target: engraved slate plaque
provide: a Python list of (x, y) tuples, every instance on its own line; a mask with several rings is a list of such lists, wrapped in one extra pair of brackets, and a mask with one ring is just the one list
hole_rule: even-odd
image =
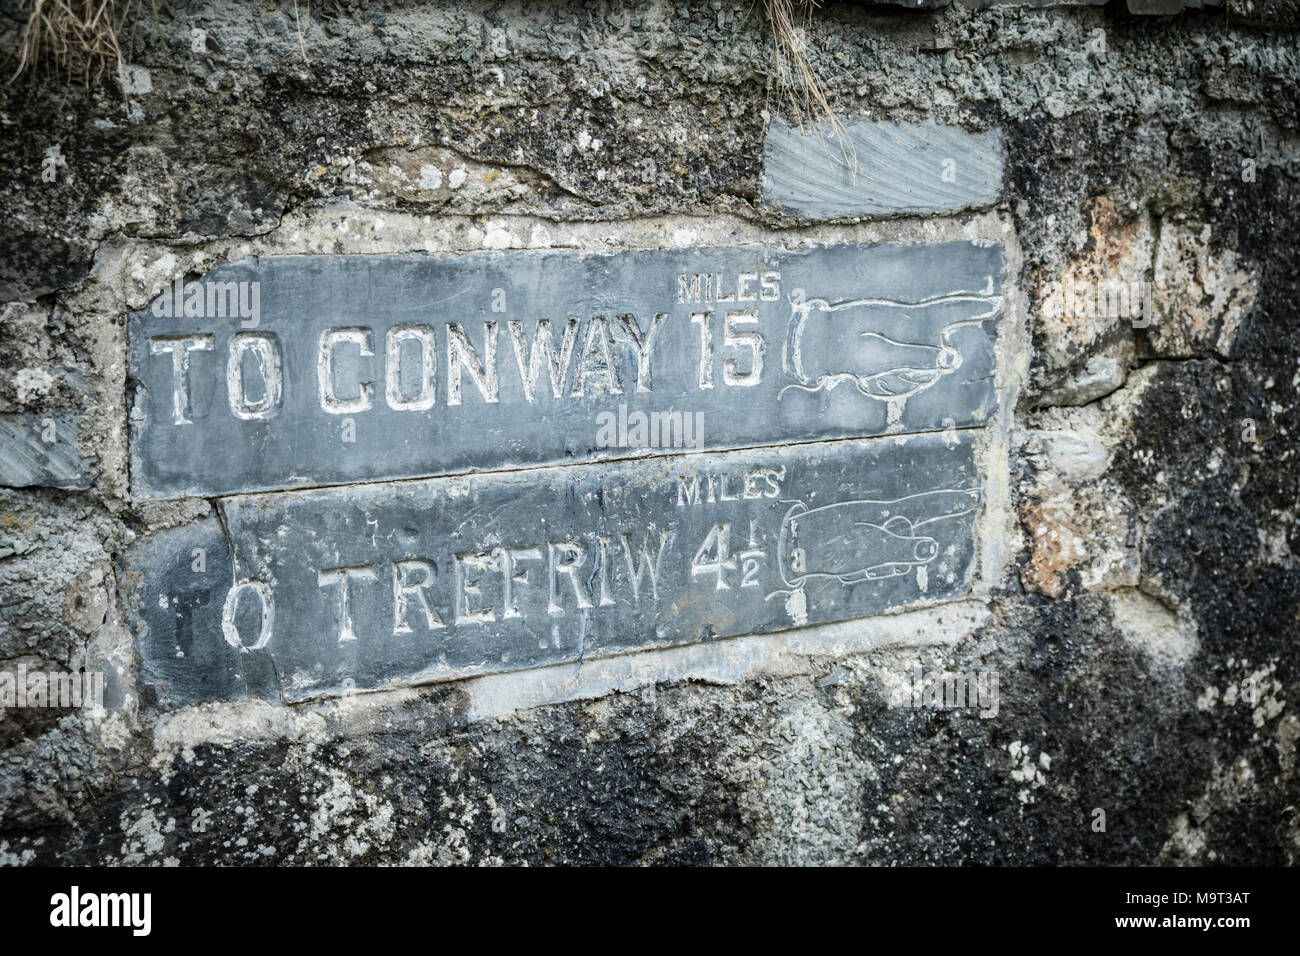
[(128, 322), (132, 493), (139, 497), (208, 496), (662, 454), (982, 426), (996, 411), (993, 345), (1001, 313), (1002, 249), (998, 244), (957, 241), (919, 245), (843, 245), (790, 250), (738, 247), (597, 254), (510, 252), (443, 258), (421, 255), (275, 257), (229, 264), (192, 283), (178, 283)]
[(220, 502), (223, 518), (161, 533), (133, 548), (120, 577), (137, 635), (144, 677), (163, 706), (250, 696), (298, 700), (347, 690), (422, 683), (855, 618), (963, 597), (971, 585), (975, 560), (974, 525), (982, 505), (973, 431), (963, 431), (518, 471), (498, 474), (237, 497)]

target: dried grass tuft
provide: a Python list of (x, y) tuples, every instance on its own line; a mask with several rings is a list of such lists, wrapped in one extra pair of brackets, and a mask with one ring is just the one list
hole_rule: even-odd
[(798, 128), (802, 131), (806, 123), (827, 123), (839, 148), (837, 160), (856, 171), (856, 153), (843, 125), (833, 112), (828, 100), (825, 87), (810, 63), (807, 51), (807, 34), (814, 13), (824, 0), (763, 0), (772, 38), (775, 88), (778, 102), (787, 106)]
[(28, 0), (29, 11), (17, 55), (18, 64), (10, 82), (27, 72), (35, 73), (47, 66), (71, 76), (80, 76), (86, 85), (99, 82), (109, 67), (115, 72), (125, 62), (119, 38), (129, 13), (136, 4), (134, 0)]

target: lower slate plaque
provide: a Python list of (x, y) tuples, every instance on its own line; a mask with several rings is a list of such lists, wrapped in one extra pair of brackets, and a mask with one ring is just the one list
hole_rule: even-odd
[(134, 622), (145, 679), (164, 706), (252, 696), (285, 700), (503, 671), (874, 615), (900, 607), (957, 599), (970, 588), (976, 554), (974, 526), (982, 502), (973, 431), (804, 444), (794, 448), (716, 453), (231, 498), (219, 503), (220, 515), (191, 526), (164, 531), (132, 548), (121, 576)]
[(422, 255), (282, 256), (227, 264), (196, 281), (178, 282), (128, 322), (132, 493), (138, 497), (207, 496), (689, 452), (983, 426), (997, 410), (994, 344), (1002, 310), (1003, 248), (994, 242), (955, 241), (918, 244), (839, 245), (792, 249), (745, 247), (623, 251), (615, 254), (514, 252), (445, 257)]

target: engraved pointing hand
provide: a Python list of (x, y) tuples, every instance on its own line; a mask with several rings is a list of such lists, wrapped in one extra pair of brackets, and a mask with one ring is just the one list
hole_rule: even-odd
[[(814, 392), (832, 389), (843, 383), (852, 383), (861, 394), (880, 401), (907, 399), (963, 366), (963, 355), (952, 339), (962, 327), (977, 325), (996, 314), (1000, 306), (989, 296), (956, 295), (939, 297), (932, 302), (908, 304), (886, 300), (863, 300), (833, 304), (817, 299), (795, 302), (783, 358), (785, 372), (796, 383), (787, 387)], [(950, 322), (929, 333), (935, 340), (925, 342), (923, 328), (934, 329), (944, 315), (968, 315), (971, 303), (985, 310), (979, 315)], [(917, 317), (932, 309), (942, 311), (925, 322)], [(914, 335), (921, 341), (908, 341)]]
[(930, 492), (890, 501), (868, 500), (848, 501), (811, 509), (799, 501), (786, 514), (780, 534), (779, 554), (783, 580), (793, 587), (806, 577), (834, 577), (845, 583), (892, 577), (908, 573), (912, 568), (930, 563), (940, 552), (939, 541), (923, 531), (934, 522), (972, 514), (978, 502), (977, 489)]

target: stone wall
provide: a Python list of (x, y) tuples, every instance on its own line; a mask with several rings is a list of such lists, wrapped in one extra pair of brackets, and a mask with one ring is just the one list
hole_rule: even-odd
[[(750, 2), (267, 3), (144, 4), (122, 28), (124, 66), (68, 75), (46, 60), (4, 88), (0, 119), (5, 227), (0, 236), (0, 670), (103, 673), (103, 708), (6, 707), (0, 722), (0, 861), (7, 864), (630, 863), (1294, 863), (1300, 850), (1298, 497), (1300, 44), (1293, 3), (828, 4), (813, 15), (805, 51), (845, 129), (911, 130), (940, 152), (878, 152), (865, 132), (856, 161), (922, 198), (891, 204), (855, 181), (858, 207), (781, 202), (776, 142), (800, 129), (778, 86), (768, 23)], [(169, 704), (144, 658), (134, 555), (223, 514), (219, 497), (142, 497), (133, 482), (128, 318), (181, 281), (230, 263), (275, 257), (539, 250), (603, 251), (956, 241), (1001, 244), (1006, 268), (997, 349), (999, 407), (982, 439), (978, 576), (960, 599), (863, 618), (431, 682), (410, 681), (294, 702), (255, 696)], [(909, 706), (915, 670), (997, 675), (997, 707)], [(16, 68), (24, 4), (0, 9), (7, 72)], [(951, 196), (979, 167), (980, 187)], [(1119, 281), (1123, 298), (1094, 295)]]

